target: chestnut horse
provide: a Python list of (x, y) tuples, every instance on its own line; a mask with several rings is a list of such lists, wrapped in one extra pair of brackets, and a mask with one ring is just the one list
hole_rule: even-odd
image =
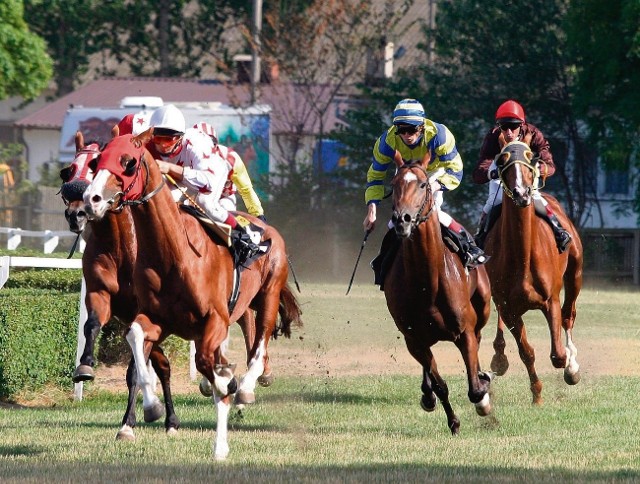
[(427, 161), (406, 164), (397, 159), (398, 171), (392, 181), (393, 197), (393, 226), (402, 243), (385, 281), (384, 291), (388, 308), (398, 328), (404, 336), (409, 353), (422, 365), (423, 371), (421, 407), (427, 411), (434, 411), (438, 397), (444, 408), (451, 433), (458, 434), (460, 423), (449, 401), (448, 387), (438, 371), (431, 347), (439, 341), (452, 341), (460, 351), (466, 367), (470, 401), (475, 404), (477, 413), (483, 417), (491, 412), (489, 389), (492, 375), (481, 371), (478, 354), (481, 330), (488, 320), (490, 312), (490, 289), (487, 274), (483, 265), (467, 272), (458, 256), (446, 247), (443, 242), (435, 197), (431, 190)]
[[(135, 316), (137, 304), (131, 283), (136, 244), (135, 235), (132, 231), (129, 210), (125, 210), (121, 217), (111, 214), (100, 221), (89, 222), (81, 196), (93, 177), (88, 164), (100, 154), (100, 146), (95, 143), (85, 144), (82, 132), (77, 132), (76, 137), (76, 156), (71, 165), (62, 169), (60, 175), (64, 182), (61, 188), (61, 194), (66, 206), (65, 215), (71, 231), (86, 237), (86, 246), (83, 256), (83, 275), (86, 286), (85, 302), (88, 318), (84, 325), (85, 348), (73, 376), (74, 382), (89, 381), (95, 378), (93, 370), (95, 343), (100, 330), (113, 316), (120, 321), (129, 321)], [(170, 388), (170, 365), (160, 346), (154, 345), (150, 355), (150, 360), (160, 380), (164, 395), (166, 414), (160, 402), (145, 411), (144, 420), (151, 423), (165, 415), (165, 428), (170, 435), (179, 428), (179, 420), (175, 413)], [(122, 422), (122, 426), (115, 438), (121, 440), (135, 440), (133, 429), (136, 425), (135, 400), (138, 388), (135, 382), (133, 358), (127, 372), (127, 383), (129, 391), (128, 403)]]
[(229, 308), (229, 300), (234, 288), (233, 258), (229, 248), (214, 242), (195, 218), (179, 210), (151, 154), (129, 134), (110, 140), (97, 160), (94, 179), (83, 196), (89, 213), (100, 219), (125, 204), (130, 206), (138, 246), (133, 275), (133, 286), (138, 298), (138, 313), (133, 319), (127, 337), (136, 361), (136, 369), (142, 388), (144, 409), (154, 404), (145, 362), (153, 343), (160, 343), (171, 334), (196, 342), (196, 367), (212, 383), (217, 414), (217, 426), (214, 454), (216, 459), (225, 459), (229, 452), (227, 437), (231, 396), (239, 388), (230, 366), (222, 365), (221, 346), (227, 335), (230, 323), (250, 308), (256, 311), (256, 341), (252, 349), (248, 374), (258, 375), (262, 373), (266, 345), (273, 331), (279, 312), (285, 333), (289, 332), (292, 323), (300, 325), (300, 308), (287, 283), (288, 269), (284, 240), (274, 228), (249, 215), (242, 215), (264, 231), (262, 240), (271, 242), (268, 250), (241, 273), (239, 296), (232, 312)]
[[(495, 355), (492, 361), (492, 369), (499, 375), (503, 374), (509, 365), (505, 353), (504, 328), (505, 324), (515, 338), (521, 358), (528, 372), (534, 404), (541, 404), (542, 384), (535, 370), (535, 353), (528, 341), (525, 327), (522, 317), (528, 310), (539, 309), (547, 320), (551, 338), (551, 363), (556, 368), (564, 368), (564, 379), (569, 384), (577, 384), (580, 378), (579, 366), (576, 360), (577, 350), (573, 342), (572, 331), (576, 315), (576, 301), (582, 285), (583, 252), (581, 242), (577, 231), (556, 199), (546, 194), (544, 196), (565, 229), (571, 234), (573, 241), (564, 253), (559, 253), (551, 228), (544, 220), (536, 215), (532, 198), (540, 172), (528, 144), (520, 141), (514, 141), (505, 145), (496, 160), (499, 177), (504, 193), (512, 203), (505, 198), (502, 204), (500, 220), (487, 235), (485, 251), (492, 256), (486, 265), (490, 280), (493, 299), (499, 314), (498, 330), (494, 342)], [(564, 303), (560, 306), (560, 293), (564, 288)], [(562, 328), (566, 335), (566, 349), (562, 342)]]

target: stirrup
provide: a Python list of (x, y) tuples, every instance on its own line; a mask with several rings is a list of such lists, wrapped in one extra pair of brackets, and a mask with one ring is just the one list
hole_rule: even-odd
[(567, 230), (561, 230), (556, 237), (556, 244), (560, 254), (564, 253), (572, 242), (572, 237)]

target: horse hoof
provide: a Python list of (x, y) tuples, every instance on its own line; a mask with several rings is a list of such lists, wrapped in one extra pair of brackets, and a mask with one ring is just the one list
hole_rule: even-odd
[(508, 371), (509, 363), (506, 355), (502, 354), (494, 354), (492, 358), (490, 366), (492, 371), (496, 373), (496, 375), (501, 376), (503, 375)]
[(159, 401), (155, 403), (150, 407), (144, 409), (144, 421), (148, 423), (153, 422), (158, 420), (164, 416), (164, 407)]
[(200, 381), (199, 388), (200, 392), (203, 396), (207, 397), (211, 397), (213, 395), (213, 391), (212, 386), (210, 382), (204, 378)]
[(432, 398), (427, 398), (427, 396), (423, 395), (421, 399), (420, 404), (422, 409), (427, 412), (431, 412), (435, 411), (437, 402), (437, 398), (433, 395)]
[(123, 428), (119, 430), (116, 436), (116, 440), (119, 441), (129, 441), (133, 442), (136, 439), (132, 428), (130, 427), (123, 427)]
[(458, 421), (457, 418), (452, 422), (450, 423), (449, 427), (453, 436), (455, 436), (459, 434), (459, 430), (460, 424), (459, 419)]
[(92, 381), (96, 378), (92, 367), (88, 365), (79, 365), (75, 370), (72, 377), (72, 382), (77, 383), (88, 381)]
[(486, 416), (490, 414), (492, 409), (491, 404), (490, 398), (487, 392), (483, 397), (481, 401), (475, 404), (476, 413), (480, 416)]
[(238, 406), (239, 405), (244, 405), (251, 404), (255, 403), (255, 394), (252, 392), (244, 391), (240, 391), (235, 393), (234, 400), (234, 404)]
[(579, 371), (576, 371), (572, 373), (568, 371), (568, 368), (565, 368), (564, 373), (564, 382), (570, 385), (576, 385), (581, 380), (581, 376)]
[(166, 431), (167, 436), (172, 437), (176, 436), (178, 433), (177, 429), (173, 427), (169, 427)]
[(267, 375), (264, 374), (259, 377), (258, 378), (258, 383), (263, 387), (269, 387), (274, 382), (275, 378), (272, 372)]

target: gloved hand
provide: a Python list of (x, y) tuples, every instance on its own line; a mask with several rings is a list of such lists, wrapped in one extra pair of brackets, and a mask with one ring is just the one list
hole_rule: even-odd
[(264, 215), (260, 215), (256, 218), (258, 218), (265, 223), (267, 223), (266, 217)]
[(489, 180), (495, 180), (499, 178), (498, 170), (496, 169), (491, 169), (493, 170), (489, 170), (488, 174), (489, 178)]

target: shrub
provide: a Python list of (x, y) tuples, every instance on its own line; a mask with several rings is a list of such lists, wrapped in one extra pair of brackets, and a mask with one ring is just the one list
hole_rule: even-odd
[(78, 293), (46, 290), (26, 289), (3, 289), (0, 293), (0, 398), (10, 399), (23, 390), (34, 390), (46, 383), (54, 383), (68, 386), (75, 366), (75, 355), (77, 343), (77, 324), (79, 316)]

